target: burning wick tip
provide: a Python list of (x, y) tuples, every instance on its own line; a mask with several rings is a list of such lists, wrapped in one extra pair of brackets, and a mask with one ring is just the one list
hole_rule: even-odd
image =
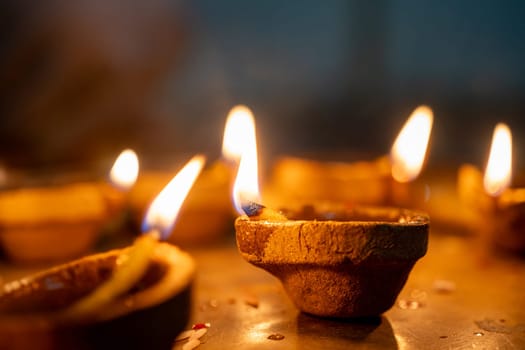
[(162, 239), (162, 235), (160, 230), (158, 229), (152, 229), (145, 233), (145, 234), (150, 236), (151, 237), (156, 240), (160, 240)]
[(263, 211), (266, 207), (264, 205), (249, 201), (244, 206), (243, 204), (242, 209), (246, 215), (250, 217), (259, 216)]
[(289, 219), (285, 216), (279, 212), (269, 208), (261, 204), (250, 201), (247, 201), (245, 205), (242, 206), (242, 209), (249, 218), (252, 219), (266, 220), (275, 221), (285, 221)]

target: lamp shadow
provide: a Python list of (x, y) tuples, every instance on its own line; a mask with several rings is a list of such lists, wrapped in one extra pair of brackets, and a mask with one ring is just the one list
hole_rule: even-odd
[(297, 317), (297, 327), (299, 344), (301, 349), (327, 348), (332, 349), (346, 349), (352, 346), (352, 349), (398, 349), (398, 345), (391, 325), (388, 319), (383, 316), (354, 319), (335, 319), (319, 318), (302, 313), (299, 313)]

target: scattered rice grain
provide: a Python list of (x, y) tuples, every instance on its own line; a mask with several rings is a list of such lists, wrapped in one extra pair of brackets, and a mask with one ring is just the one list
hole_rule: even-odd
[(208, 328), (210, 327), (210, 323), (197, 323), (192, 326), (193, 331), (194, 330), (196, 330), (204, 328)]
[(424, 304), (416, 300), (406, 299), (402, 299), (398, 301), (398, 307), (402, 309), (409, 310), (415, 310), (422, 307)]
[(195, 339), (199, 339), (207, 333), (207, 328), (202, 328), (195, 331), (194, 332), (190, 337), (190, 340)]

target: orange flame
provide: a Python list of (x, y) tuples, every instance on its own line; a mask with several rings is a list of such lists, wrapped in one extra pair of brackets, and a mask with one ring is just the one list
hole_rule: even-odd
[(426, 155), (433, 122), (433, 112), (428, 106), (421, 106), (415, 109), (398, 135), (391, 149), (392, 171), (392, 175), (395, 180), (399, 182), (408, 182), (414, 180), (419, 174), (422, 168)]
[(201, 155), (197, 155), (192, 158), (175, 176), (164, 188), (152, 202), (145, 216), (142, 227), (144, 232), (158, 229), (164, 238), (168, 235), (174, 225), (181, 207), (185, 199), (201, 171), (205, 162), (205, 157)]
[(138, 158), (135, 152), (131, 149), (123, 150), (114, 163), (111, 169), (110, 174), (110, 181), (115, 185), (120, 188), (124, 190), (131, 188), (134, 184), (138, 176), (139, 168), (139, 163)]
[(242, 135), (237, 144), (242, 147), (236, 148), (240, 158), (240, 162), (235, 182), (233, 188), (233, 201), (236, 209), (239, 214), (245, 214), (241, 207), (248, 201), (260, 203), (260, 196), (258, 176), (258, 168), (257, 151), (255, 125), (254, 119), (250, 112), (250, 117), (243, 116), (243, 122), (239, 124), (235, 134)]
[(249, 108), (243, 105), (237, 105), (232, 108), (229, 113), (227, 119), (224, 131), (222, 150), (222, 154), (226, 159), (237, 162), (240, 158), (245, 148), (250, 146), (254, 139), (255, 131), (255, 123), (253, 114)]
[(510, 185), (512, 173), (512, 136), (509, 128), (506, 124), (500, 123), (496, 125), (494, 130), (490, 152), (484, 176), (484, 188), (487, 193), (492, 196), (496, 196), (502, 193)]

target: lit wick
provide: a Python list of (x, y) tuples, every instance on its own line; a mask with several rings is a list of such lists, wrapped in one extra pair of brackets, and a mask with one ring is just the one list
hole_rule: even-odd
[(251, 217), (258, 216), (263, 212), (266, 207), (264, 205), (249, 201), (242, 204), (242, 209), (247, 216)]
[[(237, 174), (233, 188), (233, 201), (237, 212), (241, 215), (245, 214), (252, 219), (261, 220), (272, 220), (279, 221), (288, 220), (285, 216), (260, 204), (261, 200), (259, 187), (257, 149), (255, 125), (255, 121), (251, 112), (247, 107), (241, 106), (236, 106), (230, 113), (227, 125), (234, 125), (234, 127), (225, 128), (230, 131), (225, 132), (225, 140), (229, 140), (227, 148), (228, 152), (223, 151), (224, 154), (229, 154), (232, 159), (236, 157), (240, 158)], [(229, 133), (230, 137), (226, 137), (226, 133)]]
[[(281, 280), (290, 298), (301, 311), (324, 317), (360, 317), (377, 316), (391, 307), (416, 260), (426, 253), (428, 235), (428, 217), (422, 214), (393, 208), (363, 208), (343, 211), (345, 215), (333, 220), (318, 220), (316, 215), (311, 219), (303, 218), (302, 213), (294, 210), (293, 217), (303, 219), (289, 220), (285, 216), (261, 204), (258, 181), (256, 144), (254, 138), (243, 150), (233, 190), (234, 205), (240, 215), (235, 222), (237, 248), (242, 256), (249, 262), (268, 271)], [(303, 213), (317, 213), (314, 208), (304, 206)], [(381, 268), (377, 268), (377, 261), (381, 262)]]
[(205, 161), (204, 156), (195, 156), (185, 165), (152, 202), (144, 219), (143, 234), (137, 238), (132, 246), (124, 250), (116, 262), (117, 267), (110, 278), (91, 293), (65, 310), (63, 317), (77, 316), (94, 312), (127, 291), (140, 280), (148, 268), (150, 259), (159, 240), (167, 237), (171, 231), (183, 202), (201, 171)]
[(275, 210), (268, 208), (261, 204), (249, 201), (246, 201), (241, 204), (242, 211), (251, 219), (257, 220), (280, 221), (285, 221), (289, 219), (286, 216), (279, 212)]
[(458, 189), (460, 197), (466, 208), (471, 209), (475, 216), (473, 220), (473, 228), (482, 233), (483, 243), (492, 243), (504, 249), (522, 254), (525, 250), (525, 236), (523, 230), (525, 219), (525, 188), (511, 188), (512, 176), (512, 134), (510, 128), (502, 123), (498, 123), (494, 129), (487, 165), (484, 174), (475, 166), (468, 164), (462, 166), (458, 174)]

